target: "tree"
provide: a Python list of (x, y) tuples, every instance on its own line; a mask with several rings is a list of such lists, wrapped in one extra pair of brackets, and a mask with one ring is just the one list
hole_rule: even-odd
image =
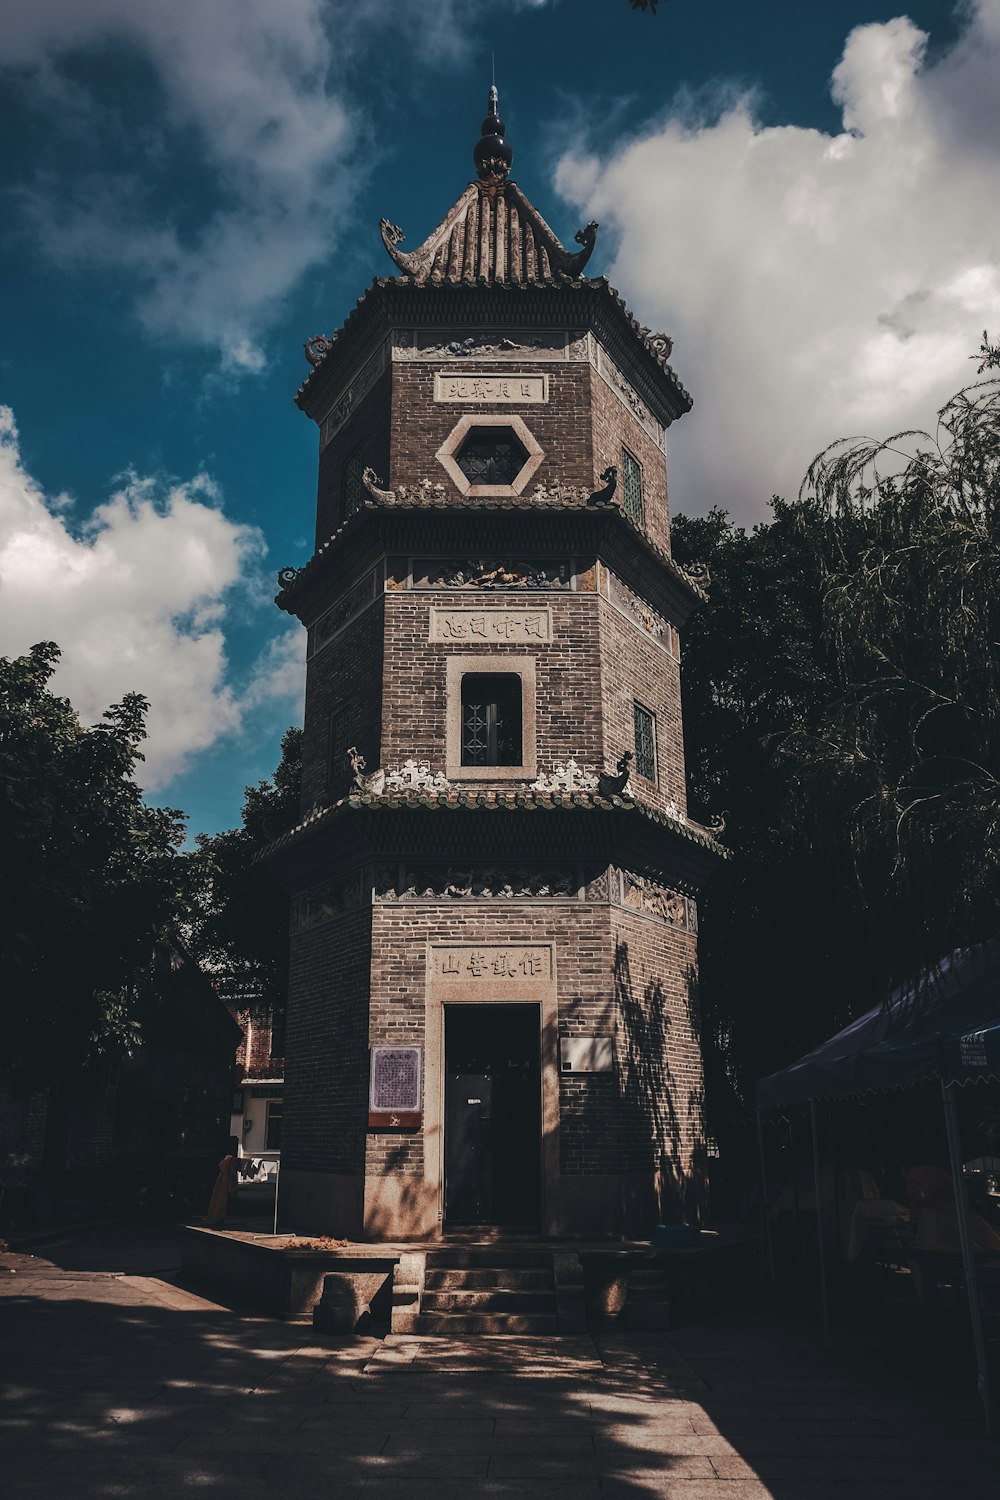
[[(773, 519), (746, 534), (719, 512), (673, 523), (677, 561), (707, 563), (712, 576), (710, 600), (687, 627), (682, 671), (689, 791), (694, 815), (723, 812), (732, 860), (715, 875), (702, 900), (702, 988), (709, 1118), (712, 1130), (735, 1139), (756, 1078), (789, 1062), (859, 1011), (886, 999), (892, 981), (917, 977), (951, 948), (997, 934), (1000, 892), (996, 863), (1000, 814), (1000, 666), (995, 645), (1000, 624), (1000, 381), (993, 376), (958, 393), (942, 408), (937, 435), (903, 434), (893, 440), (839, 443), (816, 459), (797, 502), (773, 501)], [(979, 373), (1000, 368), (1000, 351), (984, 337)]]
[(300, 806), (302, 730), (294, 727), (287, 730), (281, 742), (281, 758), (272, 782), (264, 781), (246, 788), (240, 827), (197, 839), (200, 897), (189, 935), (190, 948), (207, 970), (221, 972), (259, 987), (262, 1005), (277, 1018), (283, 1015), (288, 981), (288, 897), (257, 858), (266, 844), (295, 820)]
[(183, 908), (189, 872), (179, 849), (185, 834), (179, 812), (145, 806), (134, 776), (144, 732), (146, 700), (134, 693), (108, 709), (97, 726), (85, 727), (68, 701), (52, 693), (48, 686), (61, 652), (49, 641), (17, 659), (0, 658), (0, 956), (6, 992), (4, 1072), (27, 1086), (48, 1081), (115, 1047), (126, 1047), (135, 1039), (137, 986), (158, 938)]
[[(867, 903), (879, 909), (894, 976), (908, 979), (955, 947), (996, 935), (1000, 913), (1000, 401), (1000, 379), (992, 375), (956, 393), (939, 412), (936, 434), (905, 432), (885, 440), (844, 441), (829, 448), (810, 467), (799, 509), (801, 533), (823, 578), (824, 632), (837, 667), (836, 688), (814, 731), (791, 736), (784, 759), (818, 848), (828, 836), (826, 809), (832, 801), (846, 812), (858, 883)], [(983, 335), (979, 373), (1000, 367), (1000, 350)], [(866, 537), (860, 551), (845, 542), (861, 529)]]
[(699, 902), (702, 1017), (709, 1127), (721, 1141), (740, 1137), (755, 1078), (798, 1056), (866, 1002), (875, 1003), (885, 982), (872, 924), (854, 888), (847, 841), (830, 829), (821, 859), (803, 831), (788, 793), (788, 768), (777, 752), (788, 736), (804, 734), (818, 722), (836, 686), (836, 667), (823, 628), (822, 574), (795, 507), (775, 498), (772, 520), (746, 533), (716, 509), (706, 518), (674, 518), (673, 549), (679, 563), (704, 562), (711, 572), (710, 602), (692, 617), (685, 634), (682, 675), (689, 800), (695, 817), (723, 813), (730, 860), (717, 870)]

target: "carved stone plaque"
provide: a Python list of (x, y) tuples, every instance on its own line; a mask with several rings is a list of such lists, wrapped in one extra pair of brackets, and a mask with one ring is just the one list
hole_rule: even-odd
[(544, 608), (533, 610), (500, 608), (484, 610), (467, 609), (451, 610), (432, 607), (430, 613), (430, 630), (429, 637), (430, 641), (517, 642), (551, 642), (553, 635), (551, 610)]
[(456, 996), (481, 994), (485, 997), (510, 994), (512, 998), (539, 998), (551, 990), (555, 981), (555, 968), (552, 944), (534, 944), (484, 945), (463, 943), (443, 945), (431, 944), (429, 950), (429, 983), (433, 989)]
[(391, 1046), (381, 1045), (371, 1048), (369, 1111), (369, 1127), (404, 1127), (419, 1124), (422, 1110), (422, 1048), (415, 1046)]
[(543, 374), (513, 374), (509, 375), (469, 374), (435, 373), (434, 390), (434, 402), (476, 402), (519, 405), (544, 403), (548, 401), (548, 376)]

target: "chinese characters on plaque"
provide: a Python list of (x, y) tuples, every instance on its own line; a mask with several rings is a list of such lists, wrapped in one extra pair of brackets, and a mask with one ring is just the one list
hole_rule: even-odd
[(439, 983), (454, 985), (480, 982), (491, 985), (527, 981), (548, 981), (552, 975), (552, 953), (549, 945), (486, 946), (462, 945), (435, 947), (431, 949), (432, 977)]
[(391, 1046), (382, 1045), (371, 1048), (369, 1108), (369, 1128), (417, 1127), (421, 1122), (422, 1101), (421, 1097), (422, 1049), (416, 1046)]
[(534, 610), (512, 609), (470, 610), (454, 610), (431, 608), (430, 639), (436, 641), (522, 641), (549, 642), (553, 637), (551, 611), (547, 609)]
[(477, 402), (507, 404), (537, 404), (547, 402), (547, 375), (515, 375), (505, 376), (439, 374), (435, 375), (434, 402)]

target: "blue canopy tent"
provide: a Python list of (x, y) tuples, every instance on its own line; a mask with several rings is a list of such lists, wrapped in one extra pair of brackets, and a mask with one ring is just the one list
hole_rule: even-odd
[[(960, 1209), (958, 1216), (963, 1261), (979, 1372), (979, 1387), (990, 1432), (993, 1424), (984, 1336), (977, 1289), (975, 1264), (968, 1232), (966, 1200), (955, 1101), (955, 1087), (1000, 1077), (1000, 941), (995, 940), (971, 949), (959, 950), (942, 960), (924, 981), (895, 989), (884, 1006), (873, 1008), (785, 1069), (757, 1081), (756, 1090), (762, 1174), (763, 1158), (762, 1110), (798, 1103), (810, 1104), (817, 1203), (821, 1200), (816, 1102), (894, 1090), (936, 1080), (941, 1086), (953, 1184)], [(822, 1238), (819, 1230), (821, 1283), (824, 1329), (830, 1328)], [(765, 1224), (773, 1274), (769, 1227)]]

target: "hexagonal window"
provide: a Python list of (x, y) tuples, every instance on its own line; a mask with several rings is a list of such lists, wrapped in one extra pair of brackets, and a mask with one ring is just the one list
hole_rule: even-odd
[(455, 455), (455, 462), (472, 485), (511, 486), (530, 456), (511, 427), (492, 427), (472, 427)]
[(521, 494), (541, 463), (544, 452), (521, 418), (512, 414), (501, 416), (479, 414), (460, 418), (436, 456), (461, 494), (473, 496), (512, 496)]

